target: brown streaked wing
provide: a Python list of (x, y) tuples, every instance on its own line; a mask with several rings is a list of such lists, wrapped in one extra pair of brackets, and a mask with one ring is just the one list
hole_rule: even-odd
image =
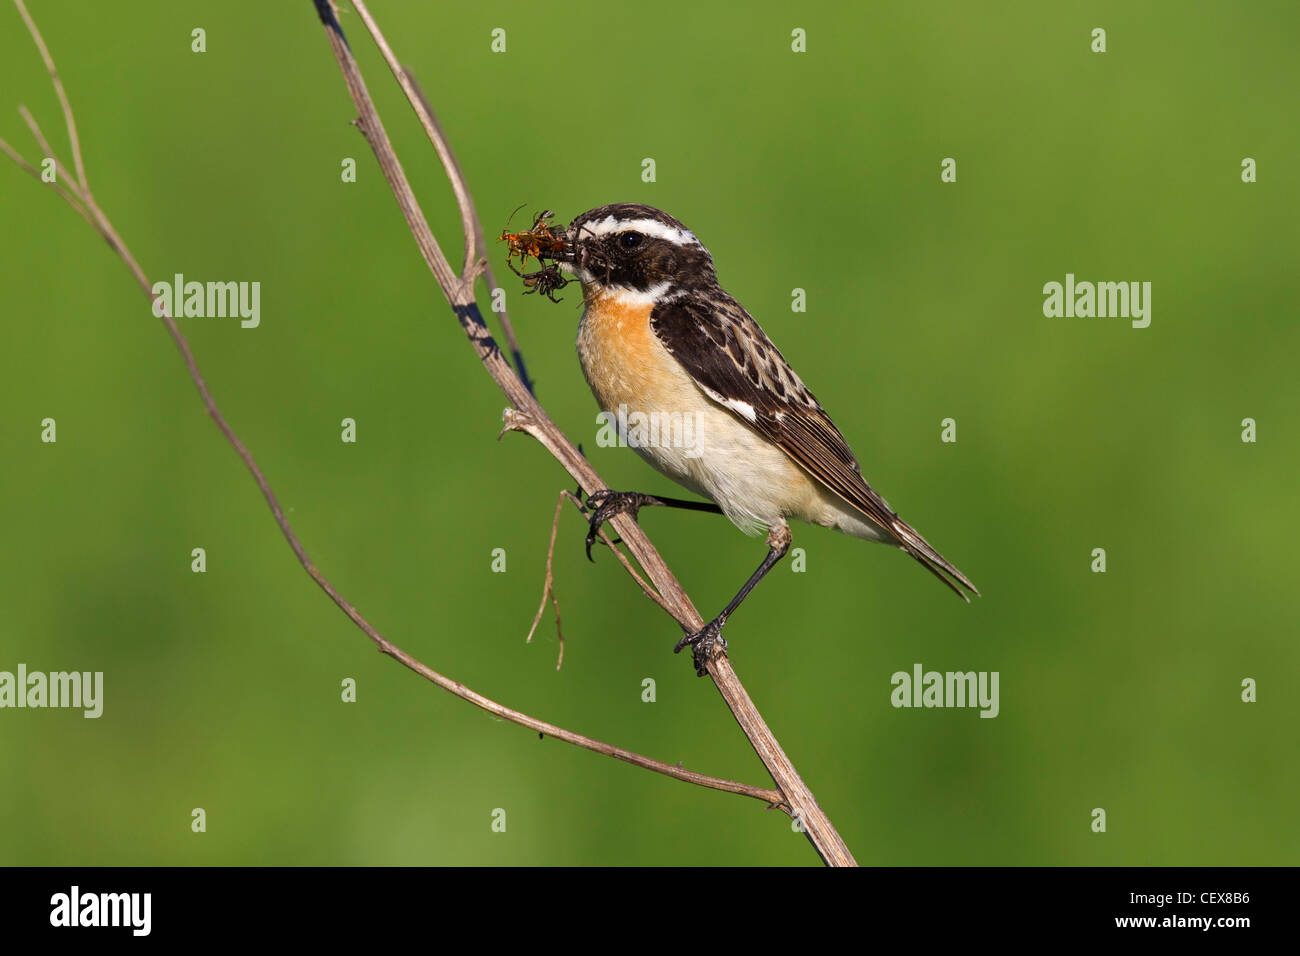
[[(859, 466), (844, 437), (758, 325), (737, 302), (718, 289), (706, 298), (690, 297), (657, 305), (649, 318), (653, 332), (709, 396), (774, 443), (819, 482), (892, 535), (900, 546), (965, 600), (970, 600), (963, 589), (979, 594), (973, 583), (902, 520), (862, 478)], [(742, 403), (754, 409), (754, 422), (726, 403)]]

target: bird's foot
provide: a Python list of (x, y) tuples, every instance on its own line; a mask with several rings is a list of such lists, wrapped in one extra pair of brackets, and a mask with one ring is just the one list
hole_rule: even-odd
[(699, 631), (685, 635), (674, 648), (674, 653), (679, 653), (685, 646), (693, 647), (693, 657), (697, 676), (706, 676), (708, 663), (726, 650), (727, 643), (721, 632), (727, 618), (721, 614)]
[(604, 489), (594, 493), (587, 498), (585, 505), (590, 512), (589, 528), (585, 541), (587, 558), (594, 562), (591, 551), (603, 523), (616, 515), (630, 513), (635, 519), (641, 507), (657, 503), (657, 499), (650, 495), (637, 492), (621, 492)]

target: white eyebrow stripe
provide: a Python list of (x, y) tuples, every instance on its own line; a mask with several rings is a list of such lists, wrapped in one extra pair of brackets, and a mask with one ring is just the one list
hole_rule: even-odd
[(701, 245), (698, 239), (692, 232), (671, 227), (653, 219), (645, 218), (633, 220), (619, 219), (611, 215), (601, 220), (588, 223), (581, 227), (584, 233), (597, 236), (606, 235), (613, 232), (627, 230), (634, 230), (655, 238), (659, 238), (677, 245)]

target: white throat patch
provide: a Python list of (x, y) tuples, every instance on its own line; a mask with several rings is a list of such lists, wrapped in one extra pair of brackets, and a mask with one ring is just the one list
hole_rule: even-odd
[(669, 293), (674, 284), (667, 281), (657, 284), (649, 289), (644, 291), (621, 286), (602, 286), (601, 293), (620, 306), (632, 308), (657, 305), (666, 301), (671, 301), (681, 295)]

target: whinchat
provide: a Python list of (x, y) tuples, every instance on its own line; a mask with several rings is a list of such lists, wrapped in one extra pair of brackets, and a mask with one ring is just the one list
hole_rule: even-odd
[[(972, 582), (919, 535), (868, 485), (847, 442), (824, 409), (753, 318), (719, 284), (711, 254), (691, 231), (670, 215), (641, 203), (606, 205), (581, 214), (563, 230), (551, 226), (531, 235), (542, 240), (542, 254), (581, 281), (584, 306), (576, 341), (581, 367), (600, 407), (607, 413), (640, 412), (650, 420), (692, 423), (691, 442), (666, 440), (627, 442), (658, 471), (712, 503), (679, 500), (634, 492), (601, 491), (589, 497), (588, 553), (600, 525), (611, 516), (657, 505), (721, 512), (748, 535), (766, 531), (769, 550), (763, 561), (721, 613), (699, 631), (685, 635), (674, 650), (693, 645), (697, 671), (703, 675), (709, 658), (726, 646), (721, 634), (724, 624), (764, 575), (786, 554), (791, 544), (790, 517), (862, 538), (892, 544), (911, 555), (965, 600), (979, 592)], [(562, 280), (550, 267), (531, 283), (549, 293)]]

